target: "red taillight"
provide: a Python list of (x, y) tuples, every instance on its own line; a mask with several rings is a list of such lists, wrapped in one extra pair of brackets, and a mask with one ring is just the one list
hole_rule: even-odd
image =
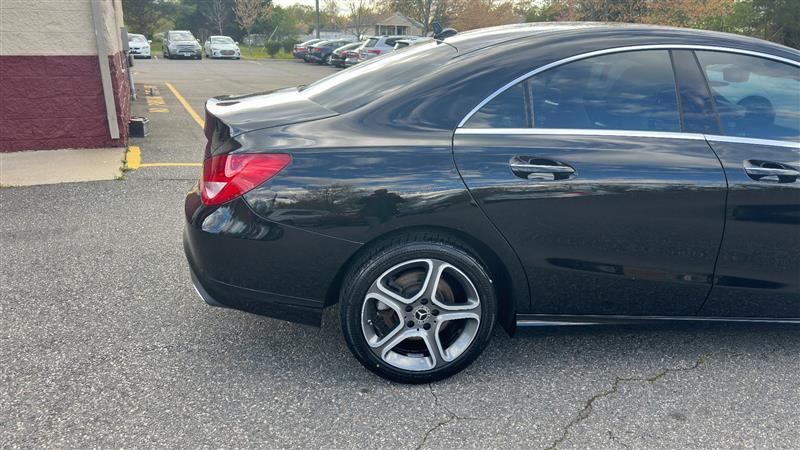
[(371, 49), (373, 50), (368, 50), (369, 55), (370, 54), (379, 55), (381, 54), (381, 50), (375, 49)]
[(287, 166), (291, 161), (291, 156), (287, 154), (226, 154), (212, 157), (205, 160), (200, 185), (201, 197), (204, 204), (209, 205), (215, 205), (227, 202), (242, 195), (268, 180)]

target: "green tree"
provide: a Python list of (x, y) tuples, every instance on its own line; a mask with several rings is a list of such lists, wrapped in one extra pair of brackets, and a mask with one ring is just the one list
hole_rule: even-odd
[(158, 22), (162, 17), (163, 13), (162, 8), (162, 2), (159, 0), (125, 0), (123, 3), (123, 13), (126, 25), (130, 32), (143, 34), (150, 36), (157, 31)]
[(758, 37), (777, 42), (796, 48), (800, 48), (800, 1), (796, 0), (753, 0), (753, 4), (754, 10), (761, 16), (757, 19), (760, 23)]
[(294, 18), (288, 9), (277, 6), (273, 6), (268, 8), (259, 18), (253, 28), (252, 32), (267, 35), (270, 41), (280, 41), (293, 38), (297, 35), (296, 23)]

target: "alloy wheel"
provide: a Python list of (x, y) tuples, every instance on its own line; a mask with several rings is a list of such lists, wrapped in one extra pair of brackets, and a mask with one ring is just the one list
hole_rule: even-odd
[(412, 371), (427, 371), (449, 364), (463, 354), (474, 340), (478, 332), (481, 319), (481, 300), (475, 286), (466, 274), (450, 263), (437, 259), (414, 259), (397, 264), (379, 276), (367, 291), (363, 302), (361, 314), (361, 328), (370, 350), (383, 361), (396, 368)]

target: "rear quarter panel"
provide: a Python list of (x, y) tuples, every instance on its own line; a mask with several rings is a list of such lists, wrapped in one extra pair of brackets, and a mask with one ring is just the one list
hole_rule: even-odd
[[(276, 177), (245, 195), (246, 200), (256, 213), (265, 220), (345, 240), (366, 244), (391, 234), (414, 229), (430, 229), (445, 230), (463, 238), (483, 255), (485, 250), (493, 255), (487, 265), (503, 263), (507, 271), (509, 289), (504, 298), (519, 312), (527, 311), (529, 300), (525, 275), (514, 252), (473, 201), (461, 179), (452, 158), (452, 131), (398, 129), (382, 132), (358, 133), (359, 126), (345, 115), (334, 118), (249, 133), (239, 137), (241, 148), (284, 149), (292, 154), (292, 163)], [(302, 221), (292, 212), (302, 211)]]

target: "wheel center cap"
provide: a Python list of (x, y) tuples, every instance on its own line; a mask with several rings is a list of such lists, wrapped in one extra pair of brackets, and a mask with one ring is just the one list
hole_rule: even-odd
[(421, 322), (427, 320), (430, 315), (430, 313), (427, 308), (423, 307), (418, 307), (414, 312), (414, 316), (416, 320)]

